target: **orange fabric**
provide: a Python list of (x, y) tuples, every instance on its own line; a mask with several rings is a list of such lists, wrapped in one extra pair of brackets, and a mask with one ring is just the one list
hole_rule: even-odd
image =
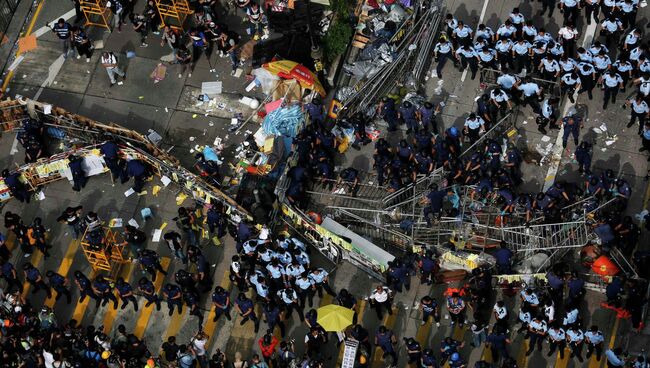
[(605, 255), (602, 255), (596, 259), (592, 265), (592, 270), (596, 273), (602, 277), (607, 276), (613, 276), (619, 273), (620, 269)]
[(264, 345), (264, 337), (260, 338), (258, 341), (263, 357), (271, 357), (275, 351), (279, 341), (275, 336), (272, 336), (271, 343), (268, 345)]

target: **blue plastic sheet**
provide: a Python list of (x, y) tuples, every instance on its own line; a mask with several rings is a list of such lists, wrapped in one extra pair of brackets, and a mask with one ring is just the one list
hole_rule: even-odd
[(285, 107), (274, 110), (265, 117), (262, 125), (263, 131), (268, 135), (281, 135), (295, 137), (298, 132), (302, 127), (304, 123), (304, 116), (300, 106), (294, 104), (293, 106)]

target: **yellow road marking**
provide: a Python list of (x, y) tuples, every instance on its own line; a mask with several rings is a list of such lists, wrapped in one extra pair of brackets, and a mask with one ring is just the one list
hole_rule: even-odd
[(180, 330), (183, 321), (185, 316), (188, 312), (188, 306), (183, 304), (183, 312), (178, 314), (177, 309), (175, 306), (174, 313), (172, 316), (169, 324), (164, 336), (163, 341), (167, 341), (169, 336), (175, 336)]
[(524, 339), (523, 343), (519, 352), (517, 356), (517, 364), (521, 367), (526, 367), (527, 365), (528, 360), (528, 356), (526, 356), (526, 353), (529, 348), (529, 339)]
[(570, 349), (569, 349), (565, 347), (564, 350), (564, 360), (560, 358), (559, 348), (560, 350), (559, 346), (557, 350), (558, 350), (556, 358), (555, 368), (566, 368), (568, 365), (570, 354)]
[[(153, 302), (149, 307), (145, 307), (143, 303), (143, 309), (136, 323), (134, 330), (134, 335), (141, 339), (147, 326), (152, 313), (156, 305)], [(160, 291), (164, 280), (164, 275), (158, 271), (157, 277), (154, 283), (155, 292), (157, 295)], [(170, 257), (162, 257), (161, 262), (162, 269), (166, 271), (171, 261)]]
[[(84, 299), (84, 301), (80, 303), (79, 303), (75, 306), (75, 310), (74, 310), (72, 319), (75, 319), (80, 325), (82, 322), (82, 320), (86, 310), (89, 302), (92, 298), (88, 296)], [(96, 274), (95, 270), (92, 270), (88, 279), (93, 280), (96, 275)]]
[[(79, 245), (79, 241), (72, 239), (68, 247), (63, 260), (62, 261), (57, 272), (64, 277), (66, 277), (69, 271), (75, 256), (77, 250)], [(55, 305), (57, 292), (54, 290), (52, 290), (52, 297), (47, 299), (44, 304), (51, 308)], [(68, 285), (72, 284), (70, 281)]]
[[(104, 332), (108, 334), (111, 330), (113, 324), (119, 308), (119, 303), (118, 304), (118, 309), (114, 309), (111, 305), (110, 301), (106, 306), (107, 310), (105, 314), (103, 324), (104, 328)], [(121, 277), (128, 283), (130, 279), (132, 273), (133, 263), (126, 263), (122, 268), (119, 273), (119, 277)], [(122, 302), (117, 291), (114, 288), (113, 293), (117, 297), (119, 302)]]
[[(31, 20), (27, 30), (25, 36), (29, 36), (31, 33), (33, 29), (37, 19), (42, 9), (43, 5), (45, 2), (45, 0), (41, 0), (37, 7)], [(2, 92), (6, 91), (6, 89), (14, 74), (14, 71), (10, 71), (7, 75), (2, 86)], [(17, 51), (16, 56), (17, 58), (21, 53), (22, 52), (18, 52)]]
[[(33, 266), (37, 268), (40, 263), (43, 256), (41, 252), (34, 248), (33, 251), (34, 252), (31, 257), (30, 262)], [(23, 289), (22, 296), (24, 298), (26, 298), (30, 288), (31, 288), (31, 284), (27, 281), (25, 281), (23, 285)], [(40, 274), (44, 281), (45, 281), (45, 274), (44, 272)]]

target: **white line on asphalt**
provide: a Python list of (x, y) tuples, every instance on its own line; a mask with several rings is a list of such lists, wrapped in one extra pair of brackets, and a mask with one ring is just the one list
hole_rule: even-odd
[[(58, 19), (62, 18), (67, 21), (68, 20), (72, 18), (75, 14), (75, 10), (74, 8), (72, 9), (61, 16), (51, 21), (51, 23), (55, 23), (59, 20)], [(45, 34), (52, 29), (48, 28), (50, 27), (44, 26), (34, 32), (33, 35), (37, 38)]]
[[(548, 171), (544, 181), (543, 192), (547, 191), (553, 184), (556, 178), (559, 167), (561, 163), (564, 148), (562, 146), (563, 126), (561, 126), (555, 141)], [(592, 43), (596, 31), (597, 23), (593, 21), (586, 29), (582, 46), (587, 49)], [(576, 105), (570, 102), (567, 98), (564, 109), (560, 118), (565, 117), (569, 110)]]
[(18, 152), (17, 147), (18, 142), (17, 137), (17, 135), (15, 135), (14, 138), (10, 152), (10, 155), (13, 155)]
[(33, 100), (38, 100), (45, 87), (49, 86), (54, 80), (63, 66), (65, 59), (62, 53), (50, 66), (48, 72), (48, 76), (44, 82), (41, 85), (34, 97)]
[[(487, 9), (489, 2), (489, 0), (484, 0), (483, 8), (482, 9), (478, 24), (475, 26), (477, 26), (483, 22)], [(465, 81), (467, 74), (467, 69), (465, 69), (462, 74), (461, 79), (461, 84)]]

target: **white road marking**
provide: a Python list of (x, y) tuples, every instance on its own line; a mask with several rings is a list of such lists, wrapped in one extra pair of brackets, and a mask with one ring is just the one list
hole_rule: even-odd
[[(72, 9), (61, 16), (56, 18), (49, 23), (52, 24), (52, 25), (58, 21), (58, 19), (62, 18), (67, 21), (68, 20), (75, 16), (75, 10), (74, 8)], [(37, 38), (38, 38), (52, 30), (47, 26), (43, 26), (34, 32), (33, 35)]]
[(33, 100), (38, 100), (45, 87), (49, 86), (54, 80), (60, 71), (65, 61), (64, 55), (62, 53), (50, 66), (48, 72), (48, 76), (44, 82), (41, 85), (34, 97)]
[(13, 155), (18, 152), (17, 147), (18, 142), (17, 137), (17, 135), (15, 135), (14, 138), (10, 152), (10, 155)]
[[(544, 181), (543, 192), (547, 190), (553, 185), (556, 178), (559, 167), (561, 163), (564, 149), (562, 146), (563, 126), (558, 131), (558, 135), (556, 139), (551, 156), (549, 168)], [(597, 22), (592, 22), (586, 29), (585, 34), (585, 38), (581, 47), (587, 48), (590, 46), (594, 38), (597, 26)], [(569, 109), (573, 108), (576, 104), (569, 102), (568, 97), (560, 119), (568, 113)]]
[[(483, 6), (479, 19), (479, 24), (483, 23), (484, 18), (487, 11), (489, 0), (485, 0)], [(463, 72), (461, 78), (461, 84), (466, 80), (467, 74), (467, 67)]]

